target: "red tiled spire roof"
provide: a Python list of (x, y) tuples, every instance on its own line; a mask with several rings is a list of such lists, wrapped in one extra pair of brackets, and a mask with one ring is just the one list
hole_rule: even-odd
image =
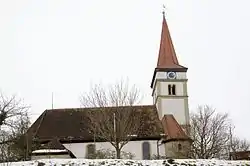
[(165, 13), (163, 13), (163, 19), (162, 26), (161, 39), (159, 52), (157, 66), (155, 69), (151, 84), (151, 89), (153, 86), (153, 85), (157, 70), (158, 71), (171, 71), (182, 72), (186, 72), (188, 68), (185, 67), (179, 64), (175, 51), (173, 44), (168, 27), (165, 17)]
[(166, 137), (166, 141), (177, 140), (189, 140), (191, 141), (190, 137), (188, 137), (176, 120), (172, 114), (167, 114), (169, 115), (164, 115), (163, 119), (162, 120), (163, 127), (165, 132)]
[(180, 65), (179, 64), (175, 51), (172, 40), (170, 34), (168, 26), (165, 18), (165, 14), (163, 14), (162, 30), (161, 35), (161, 39), (159, 53), (157, 65), (157, 68), (163, 69), (165, 68), (169, 68), (173, 69), (178, 68), (186, 68)]

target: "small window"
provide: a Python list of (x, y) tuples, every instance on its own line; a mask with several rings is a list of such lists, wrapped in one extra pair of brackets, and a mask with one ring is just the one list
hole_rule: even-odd
[(168, 94), (171, 95), (176, 95), (176, 85), (168, 85)]
[(95, 158), (94, 156), (95, 154), (95, 149), (96, 151), (95, 146), (94, 144), (88, 144), (87, 147), (87, 156), (85, 156), (89, 159), (91, 159)]
[(182, 145), (180, 144), (178, 144), (178, 151), (181, 151), (182, 149)]
[(143, 142), (142, 146), (143, 154), (143, 160), (149, 160), (150, 158), (150, 146), (149, 142)]
[(172, 94), (171, 91), (172, 87), (171, 89), (171, 85), (168, 85), (168, 94), (171, 95)]
[(176, 86), (174, 85), (172, 85), (172, 95), (176, 95)]

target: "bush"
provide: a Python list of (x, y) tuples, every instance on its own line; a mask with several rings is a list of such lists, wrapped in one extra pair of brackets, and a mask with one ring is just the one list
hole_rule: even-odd
[[(116, 157), (116, 151), (108, 149), (98, 149), (100, 150), (96, 150), (96, 151), (92, 156), (91, 154), (91, 158), (100, 159), (115, 159)], [(121, 159), (132, 159), (136, 156), (133, 153), (121, 151)]]

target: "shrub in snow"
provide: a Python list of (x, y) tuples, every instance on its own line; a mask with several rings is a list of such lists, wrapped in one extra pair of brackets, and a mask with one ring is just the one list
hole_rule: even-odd
[(38, 162), (38, 164), (36, 165), (40, 166), (44, 166), (46, 164), (43, 162)]
[[(116, 157), (116, 151), (108, 149), (102, 149), (98, 150), (93, 154), (90, 157), (90, 158), (95, 159), (115, 159)], [(124, 159), (132, 159), (136, 156), (133, 153), (121, 151), (121, 158)]]

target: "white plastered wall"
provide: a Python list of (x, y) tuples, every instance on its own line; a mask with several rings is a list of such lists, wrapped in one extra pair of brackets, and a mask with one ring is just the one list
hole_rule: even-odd
[(52, 158), (59, 159), (70, 159), (71, 158), (68, 154), (56, 155), (52, 155), (54, 154), (50, 155), (36, 155), (38, 156), (33, 155), (31, 156), (31, 160), (47, 159), (54, 159)]
[(163, 115), (166, 114), (170, 114), (174, 115), (175, 118), (180, 125), (184, 125), (187, 124), (186, 120), (185, 111), (184, 100), (182, 99), (170, 99), (162, 98), (161, 101), (161, 108), (163, 109), (162, 111)]
[[(126, 144), (122, 149), (122, 151), (127, 152), (133, 153), (135, 155), (134, 159), (142, 159), (143, 157), (143, 153), (142, 146), (143, 142), (149, 142), (150, 146), (150, 152), (151, 156), (153, 155), (157, 155), (157, 140), (146, 140), (144, 141), (131, 141)], [(66, 148), (72, 152), (77, 158), (86, 158), (87, 149), (87, 145), (90, 144), (94, 144), (92, 143), (72, 143), (70, 144), (63, 144)], [(96, 150), (102, 149), (106, 149), (115, 150), (113, 146), (108, 142), (97, 142), (95, 143), (94, 143), (96, 147)], [(159, 154), (162, 156), (166, 155), (165, 154), (165, 149), (164, 145), (160, 145), (162, 146), (159, 146)]]
[[(167, 79), (167, 72), (157, 72), (156, 75), (154, 82), (153, 89), (153, 100), (156, 105), (158, 112), (160, 118), (161, 118), (166, 114), (172, 114), (175, 118), (179, 124), (184, 125), (189, 124), (189, 115), (188, 104), (187, 83), (187, 79), (186, 72), (176, 72), (177, 76), (177, 78), (173, 80)], [(168, 89), (168, 85), (172, 85), (174, 84), (176, 88), (176, 94), (174, 95), (169, 95)]]

